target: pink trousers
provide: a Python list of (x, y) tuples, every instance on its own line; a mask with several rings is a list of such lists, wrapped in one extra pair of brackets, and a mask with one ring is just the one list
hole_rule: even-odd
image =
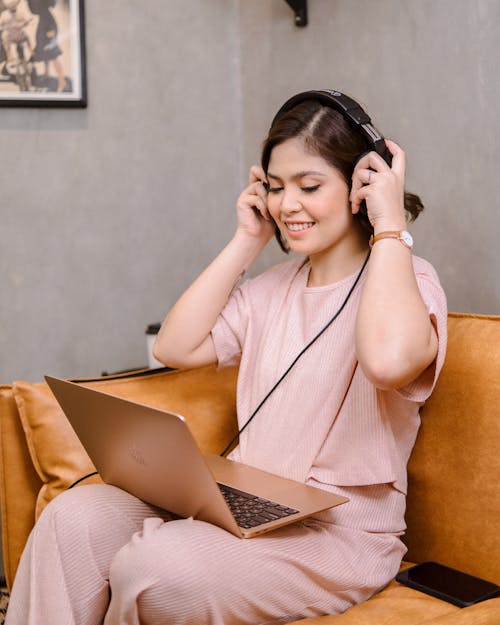
[(191, 519), (173, 520), (164, 512), (150, 506), (111, 485), (82, 486), (60, 495), (46, 508), (32, 532), (18, 568), (5, 625), (206, 625), (281, 624), (302, 618), (338, 613), (365, 599), (388, 582), (397, 570), (405, 548), (395, 536), (360, 531), (313, 519), (250, 540), (242, 540), (215, 526)]

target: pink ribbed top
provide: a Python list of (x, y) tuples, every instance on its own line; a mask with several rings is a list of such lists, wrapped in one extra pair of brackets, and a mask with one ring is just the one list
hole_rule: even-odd
[[(439, 335), (439, 350), (436, 363), (409, 385), (396, 391), (379, 391), (368, 381), (357, 361), (354, 346), (355, 317), (364, 280), (364, 275), (343, 311), (333, 324), (301, 358), (262, 408), (242, 435), (237, 449), (232, 452), (232, 458), (277, 474), (339, 492), (350, 491), (351, 502), (327, 515), (348, 525), (374, 531), (402, 531), (406, 488), (406, 466), (419, 426), (419, 408), (431, 392), (445, 356), (447, 315), (446, 299), (435, 271), (427, 261), (414, 256), (414, 268), (419, 288)], [(355, 275), (334, 284), (321, 287), (307, 287), (310, 264), (300, 258), (274, 267), (235, 290), (212, 331), (220, 367), (240, 362), (237, 407), (240, 427), (296, 356), (338, 310), (352, 285)], [(381, 521), (376, 513), (377, 501), (371, 501), (372, 510), (365, 513), (366, 523), (360, 516), (354, 493), (362, 493), (357, 487), (389, 484), (395, 512)]]

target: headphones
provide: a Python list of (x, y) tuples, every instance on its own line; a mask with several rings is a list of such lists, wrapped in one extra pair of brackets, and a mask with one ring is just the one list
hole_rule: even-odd
[(381, 156), (390, 167), (392, 160), (392, 156), (385, 143), (384, 138), (372, 124), (369, 116), (359, 104), (354, 100), (338, 91), (334, 90), (325, 89), (323, 90), (315, 90), (303, 92), (293, 96), (283, 104), (273, 119), (272, 125), (287, 112), (300, 103), (307, 100), (315, 100), (325, 106), (332, 108), (341, 113), (351, 126), (360, 131), (368, 141), (370, 147), (369, 151), (373, 150)]

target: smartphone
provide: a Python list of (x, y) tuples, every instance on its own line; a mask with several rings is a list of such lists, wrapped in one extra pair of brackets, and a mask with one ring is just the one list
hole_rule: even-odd
[(465, 573), (460, 571), (432, 561), (428, 561), (416, 565), (398, 573), (395, 581), (438, 598), (449, 602), (460, 607), (465, 607), (500, 595), (500, 586), (494, 583)]

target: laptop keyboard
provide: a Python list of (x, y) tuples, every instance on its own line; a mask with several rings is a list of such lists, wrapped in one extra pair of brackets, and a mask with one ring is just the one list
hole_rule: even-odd
[(219, 483), (218, 485), (229, 507), (239, 526), (243, 528), (248, 529), (264, 523), (295, 514), (299, 511), (269, 500), (262, 498), (256, 496)]

